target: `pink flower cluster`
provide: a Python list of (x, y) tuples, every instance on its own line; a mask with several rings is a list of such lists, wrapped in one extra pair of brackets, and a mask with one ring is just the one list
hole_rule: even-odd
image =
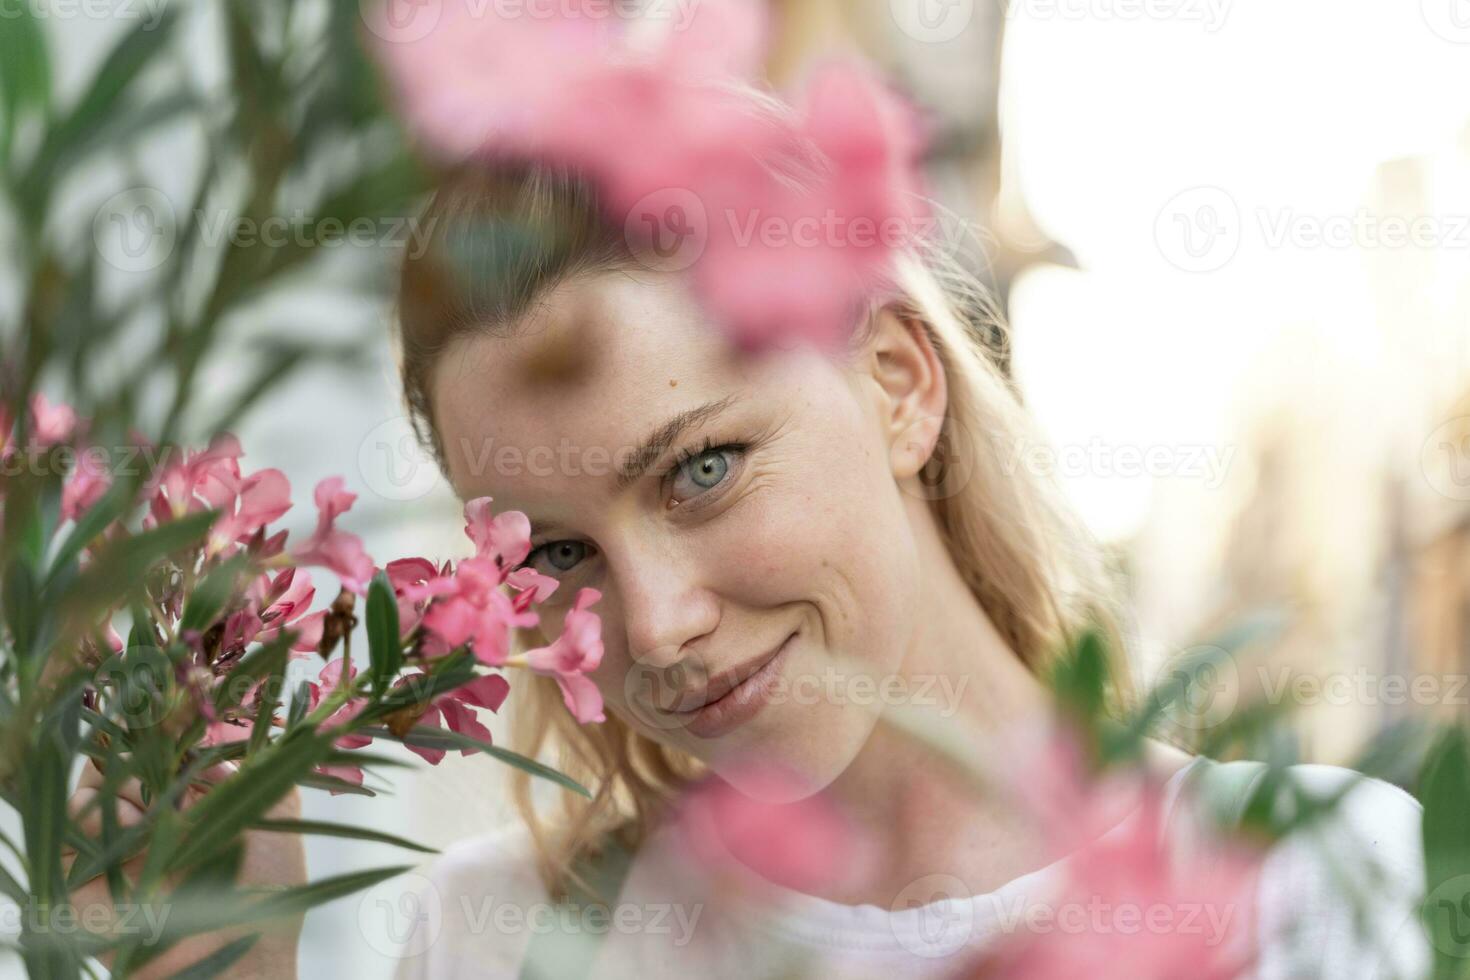
[[(322, 480), (315, 488), (316, 524), (304, 542), (288, 547), (288, 531), (270, 528), (292, 508), (290, 481), (279, 469), (243, 470), (241, 445), (233, 435), (220, 434), (206, 448), (185, 452), (158, 468), (142, 486), (145, 531), (206, 510), (217, 513), (203, 546), (180, 566), (149, 577), (148, 595), (160, 625), (189, 651), (177, 678), (205, 722), (204, 745), (246, 738), (261, 683), (236, 700), (243, 708), (215, 711), (214, 688), (254, 645), (270, 642), (289, 630), (295, 659), (327, 658), (309, 689), (311, 710), (357, 675), (346, 655), (331, 660), (331, 652), (355, 623), (355, 597), (365, 596), (379, 569), (359, 537), (337, 525), (357, 500), (339, 476)], [(521, 565), (530, 552), (529, 521), (521, 512), (493, 513), (488, 496), (465, 505), (465, 532), (475, 548), (471, 557), (438, 565), (418, 557), (390, 561), (383, 570), (394, 592), (407, 671), (395, 681), (397, 688), (413, 688), (433, 660), (465, 647), (487, 668), (524, 667), (557, 679), (570, 710), (582, 722), (604, 721), (602, 698), (587, 674), (600, 664), (603, 653), (600, 617), (587, 608), (601, 597), (597, 590), (581, 589), (554, 642), (515, 657), (510, 652), (511, 630), (541, 624), (534, 606), (551, 596), (559, 582)], [(500, 673), (487, 673), (426, 703), (414, 704), (389, 717), (389, 725), (400, 737), (415, 725), (437, 725), (487, 743), (491, 735), (475, 712), (499, 709), (511, 686)], [(0, 406), (0, 459), (66, 444), (82, 449), (89, 426), (67, 405), (54, 405), (38, 394), (29, 405), (30, 428), (18, 438), (14, 419)], [(246, 557), (245, 581), (208, 628), (182, 629), (182, 615), (195, 585), (224, 562)], [(97, 503), (114, 482), (100, 454), (76, 452), (76, 464), (62, 482), (62, 519), (76, 521)], [(329, 607), (311, 611), (316, 591), (307, 567), (326, 568), (340, 580), (341, 594)], [(370, 701), (352, 691), (323, 724), (330, 729), (352, 721)], [(102, 643), (118, 654), (124, 647), (108, 616), (87, 644), (100, 661)], [(350, 731), (338, 738), (339, 748), (358, 748), (372, 739)], [(444, 758), (443, 750), (413, 744), (409, 747), (433, 764)], [(351, 766), (338, 766), (330, 773), (359, 784), (363, 774)], [(116, 520), (99, 537), (108, 541), (130, 533)], [(95, 540), (83, 551), (83, 561), (94, 560)]]
[[(466, 0), (443, 0), (431, 30), (407, 34), (396, 25), (414, 23), (414, 0), (386, 0), (372, 26), (379, 52), (409, 123), (439, 155), (455, 161), (476, 156), (530, 157), (572, 167), (595, 183), (614, 223), (623, 227), (634, 250), (677, 251), (706, 309), (743, 349), (752, 350), (800, 338), (832, 350), (852, 331), (864, 302), (887, 283), (898, 248), (912, 243), (924, 212), (916, 194), (915, 163), (922, 141), (916, 116), (856, 60), (834, 59), (813, 71), (793, 115), (761, 111), (730, 82), (752, 77), (761, 64), (767, 35), (763, 4), (742, 0), (708, 0), (697, 5), (689, 22), (615, 19), (571, 1), (535, 17), (501, 15), (497, 7)], [(781, 170), (808, 169), (798, 191)]]

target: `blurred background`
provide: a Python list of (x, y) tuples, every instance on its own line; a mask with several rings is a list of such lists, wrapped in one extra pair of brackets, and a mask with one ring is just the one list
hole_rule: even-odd
[[(1125, 570), (1134, 609), (1138, 672), (1148, 678), (1241, 612), (1270, 605), (1291, 610), (1287, 631), (1220, 685), (1224, 697), (1292, 698), (1307, 757), (1348, 763), (1369, 733), (1410, 714), (1470, 713), (1470, 226), (1470, 0), (792, 0), (769, 4), (775, 30), (767, 73), (777, 87), (795, 83), (811, 59), (843, 46), (864, 49), (932, 121), (927, 174), (947, 238), (1005, 301), (1012, 328), (1009, 366), (1050, 445), (1014, 447), (1014, 464), (1052, 472)], [(310, 362), (235, 424), (251, 468), (281, 467), (302, 499), (319, 478), (342, 473), (360, 500), (346, 521), (375, 555), (463, 555), (459, 506), (409, 434), (387, 341), (395, 247), (383, 242), (346, 253), (233, 322), (229, 356), (211, 360), (196, 383), (204, 403), (226, 404), (260, 353), (294, 337), (336, 342), (353, 355)], [(187, 207), (209, 137), (190, 126), (165, 126), (113, 162), (87, 170), (65, 192), (68, 219), (84, 228), (123, 292), (154, 250), (171, 247), (169, 217)], [(439, 767), (414, 769), (377, 801), (306, 793), (306, 816), (402, 828), (438, 846), (512, 820), (497, 765), (451, 754)], [(415, 884), (401, 880), (312, 912), (302, 948), (301, 976), (389, 977), (398, 945), (375, 910)], [(170, 0), (68, 3), (28, 0), (49, 37), (58, 101), (82, 86), (115, 38)], [(227, 84), (212, 5), (198, 5), (155, 88), (161, 97), (179, 76), (206, 86)], [(390, 848), (308, 838), (312, 877), (398, 860)], [(330, 4), (300, 0), (282, 30), (310, 31)], [(283, 524), (303, 534), (315, 516), (300, 507)], [(0, 279), (0, 310), (13, 310), (15, 291)], [(143, 347), (120, 342), (117, 371)], [(419, 0), (416, 16), (432, 17), (438, 0)]]

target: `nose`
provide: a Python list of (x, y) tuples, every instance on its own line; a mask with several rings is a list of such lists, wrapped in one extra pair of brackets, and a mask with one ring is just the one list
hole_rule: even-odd
[(629, 656), (636, 664), (662, 671), (693, 659), (694, 641), (714, 631), (719, 622), (720, 610), (718, 599), (705, 580), (703, 562), (690, 549), (669, 543), (624, 548), (612, 562), (614, 581), (621, 599)]

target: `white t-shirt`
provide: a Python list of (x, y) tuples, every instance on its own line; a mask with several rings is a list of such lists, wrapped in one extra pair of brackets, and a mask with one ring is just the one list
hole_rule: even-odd
[[(574, 926), (598, 941), (589, 976), (635, 980), (803, 977), (880, 978), (887, 980), (952, 977), (975, 952), (1006, 937), (1030, 902), (1044, 902), (1068, 858), (1008, 882), (985, 895), (959, 895), (894, 910), (871, 905), (845, 905), (777, 887), (761, 905), (711, 900), (707, 878), (690, 870), (667, 830), (655, 832), (638, 853), (610, 915), (575, 919)], [(1266, 856), (1258, 883), (1259, 960), (1250, 976), (1264, 980), (1306, 977), (1337, 980), (1417, 978), (1426, 974), (1430, 949), (1414, 912), (1424, 891), (1420, 804), (1401, 789), (1379, 780), (1364, 780), (1351, 789), (1330, 818), (1299, 830), (1275, 846)], [(460, 842), (446, 850), (429, 868), (418, 915), (398, 967), (397, 980), (458, 980), (517, 977), (534, 933), (548, 931), (557, 912), (535, 870), (528, 831), (515, 826)], [(1298, 765), (1289, 773), (1308, 793), (1327, 798), (1357, 775), (1349, 770), (1326, 765)], [(1370, 921), (1355, 926), (1349, 894), (1355, 888), (1370, 896)], [(1166, 805), (1176, 802), (1187, 765), (1170, 779)], [(945, 876), (935, 876), (932, 893), (946, 894)], [(1111, 976), (1099, 963), (1096, 977)]]

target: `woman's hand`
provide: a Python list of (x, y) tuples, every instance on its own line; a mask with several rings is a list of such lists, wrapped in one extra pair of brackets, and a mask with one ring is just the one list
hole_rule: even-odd
[[(220, 976), (232, 978), (288, 978), (295, 977), (296, 949), (301, 927), (300, 916), (187, 937), (131, 975), (141, 979), (169, 976), (254, 930), (263, 934), (240, 960)], [(252, 886), (293, 886), (306, 881), (304, 849), (298, 834), (251, 831), (244, 834), (244, 851), (237, 883)], [(104, 876), (95, 877), (72, 891), (71, 898), (81, 923), (110, 919), (114, 904)], [(120, 787), (117, 794), (117, 815), (120, 826), (131, 826), (142, 819), (145, 811), (139, 782), (134, 778)], [(90, 759), (68, 804), (72, 814), (78, 814), (96, 797), (104, 777)], [(271, 819), (300, 819), (300, 800), (295, 787), (266, 814)], [(95, 805), (82, 819), (83, 832), (95, 839), (101, 832), (101, 811)], [(122, 870), (130, 882), (136, 882), (147, 856), (141, 853), (124, 864)], [(222, 763), (205, 776), (213, 782), (234, 773), (234, 763)], [(183, 807), (191, 806), (207, 791), (191, 786), (184, 791)], [(76, 855), (73, 851), (63, 859), (68, 873)], [(100, 912), (87, 912), (91, 907), (106, 907), (106, 917)]]

